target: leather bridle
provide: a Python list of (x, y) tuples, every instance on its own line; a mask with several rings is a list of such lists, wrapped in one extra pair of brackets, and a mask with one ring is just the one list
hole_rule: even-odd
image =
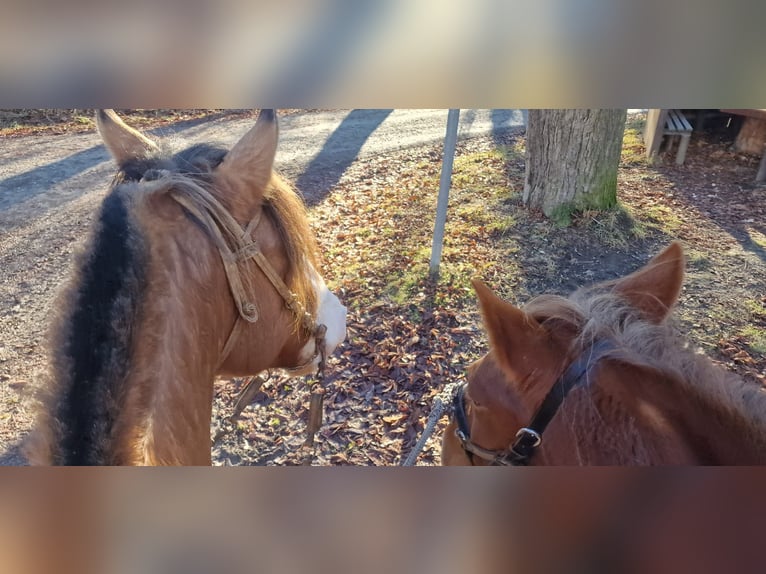
[[(294, 316), (298, 325), (309, 338), (314, 340), (314, 352), (303, 364), (286, 370), (293, 373), (302, 372), (319, 357), (314, 385), (311, 385), (311, 393), (306, 445), (308, 452), (302, 464), (310, 465), (313, 459), (314, 436), (321, 426), (324, 393), (326, 357), (326, 325), (317, 322), (316, 317), (309, 312), (296, 294), (292, 292), (262, 252), (253, 235), (261, 221), (263, 209), (259, 209), (247, 225), (243, 228), (238, 222), (212, 193), (203, 186), (187, 186), (183, 192), (171, 189), (171, 197), (205, 226), (218, 250), (224, 267), (230, 292), (238, 312), (233, 325), (219, 356), (218, 369), (225, 362), (248, 325), (258, 322), (260, 316), (259, 309), (243, 278), (240, 266), (247, 260), (253, 260), (283, 300), (286, 307)], [(233, 423), (267, 379), (259, 375), (250, 378), (241, 391), (229, 420)], [(232, 427), (223, 428), (217, 433), (214, 442), (230, 432)]]
[(459, 386), (454, 396), (452, 406), (453, 416), (457, 426), (455, 433), (472, 464), (474, 456), (487, 461), (492, 466), (527, 466), (542, 442), (543, 432), (556, 415), (569, 392), (587, 382), (590, 374), (607, 354), (615, 349), (615, 345), (609, 340), (599, 339), (584, 349), (579, 356), (567, 369), (557, 381), (547, 395), (529, 425), (518, 430), (514, 441), (508, 449), (502, 451), (485, 449), (472, 441), (470, 434), (470, 427), (465, 409), (464, 398), (466, 382)]
[(252, 236), (262, 219), (262, 209), (259, 209), (251, 221), (244, 228), (235, 220), (224, 206), (206, 189), (199, 187), (194, 190), (197, 196), (193, 198), (186, 194), (172, 191), (170, 196), (195, 217), (206, 224), (207, 229), (213, 233), (213, 240), (219, 252), (238, 314), (220, 354), (219, 367), (227, 359), (247, 325), (258, 321), (260, 314), (252, 293), (248, 293), (242, 278), (240, 266), (242, 262), (252, 259), (284, 301), (286, 307), (295, 317), (300, 327), (315, 343), (315, 350), (311, 357), (301, 365), (287, 370), (296, 372), (302, 371), (320, 356), (319, 372), (324, 366), (324, 361), (326, 325), (316, 323), (314, 316), (306, 310), (300, 300), (288, 287), (265, 256)]

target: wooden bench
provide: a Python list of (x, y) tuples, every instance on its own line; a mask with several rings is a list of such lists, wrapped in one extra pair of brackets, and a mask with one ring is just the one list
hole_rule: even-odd
[[(675, 161), (676, 165), (683, 165), (693, 129), (691, 125), (684, 115), (680, 110), (670, 109), (667, 114), (663, 131), (663, 136), (667, 136), (671, 138), (679, 135), (680, 141)], [(666, 152), (670, 152), (673, 144), (674, 139), (669, 139), (667, 145)]]
[(656, 161), (663, 139), (667, 136), (667, 152), (672, 148), (673, 136), (680, 136), (680, 142), (676, 157), (676, 164), (680, 165), (684, 163), (686, 153), (689, 143), (692, 130), (692, 126), (680, 110), (660, 109), (649, 109), (643, 133), (646, 150), (646, 155), (650, 162)]

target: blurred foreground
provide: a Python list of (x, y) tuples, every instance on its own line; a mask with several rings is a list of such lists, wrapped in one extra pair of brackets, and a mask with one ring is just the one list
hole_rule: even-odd
[(168, 469), (162, 470), (5, 469), (0, 475), (0, 572), (18, 574), (67, 573), (129, 574), (212, 573), (385, 572), (453, 573), (604, 572), (668, 573), (763, 572), (760, 540), (766, 507), (762, 486), (764, 473), (755, 469), (721, 470), (707, 469), (654, 471), (601, 469), (503, 472), (449, 469), (405, 472), (376, 469), (298, 469), (265, 471)]

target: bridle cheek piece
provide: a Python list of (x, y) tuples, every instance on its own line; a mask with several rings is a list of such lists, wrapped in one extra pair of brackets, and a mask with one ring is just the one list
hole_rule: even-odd
[(257, 304), (249, 298), (254, 295), (246, 291), (239, 265), (248, 260), (252, 260), (269, 281), (283, 300), (285, 306), (295, 317), (297, 322), (306, 335), (315, 340), (315, 351), (312, 357), (303, 364), (288, 370), (296, 371), (304, 369), (320, 356), (319, 373), (324, 366), (326, 325), (317, 323), (311, 313), (306, 310), (296, 294), (291, 291), (262, 252), (258, 244), (253, 238), (253, 234), (261, 222), (263, 210), (259, 209), (245, 228), (241, 226), (215, 196), (203, 187), (195, 191), (199, 196), (196, 200), (181, 193), (171, 192), (171, 197), (209, 229), (222, 261), (231, 293), (238, 311), (238, 315), (221, 352), (219, 360), (219, 368), (231, 353), (247, 324), (257, 323), (260, 315)]
[(588, 382), (590, 374), (604, 357), (616, 348), (610, 340), (599, 339), (584, 349), (576, 359), (556, 382), (538, 410), (529, 425), (518, 430), (510, 447), (504, 451), (490, 450), (475, 444), (471, 439), (470, 427), (465, 409), (465, 392), (467, 383), (463, 383), (457, 388), (452, 401), (452, 414), (457, 427), (455, 434), (472, 464), (474, 456), (486, 461), (492, 466), (527, 466), (542, 442), (543, 433), (558, 411), (564, 400), (570, 391)]

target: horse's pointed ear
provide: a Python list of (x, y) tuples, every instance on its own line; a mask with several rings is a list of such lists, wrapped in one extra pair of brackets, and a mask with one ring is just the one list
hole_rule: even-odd
[(485, 326), (496, 358), (501, 368), (510, 374), (515, 382), (521, 382), (535, 367), (535, 353), (545, 353), (547, 349), (545, 331), (536, 320), (520, 309), (500, 298), (480, 280), (474, 279), (472, 283), (477, 294)]
[(678, 242), (673, 242), (664, 251), (657, 255), (644, 267), (618, 281), (615, 285), (615, 290), (627, 299), (633, 307), (639, 310), (651, 321), (658, 324), (665, 320), (680, 294), (684, 276), (685, 260), (682, 245)]
[(271, 178), (272, 170), (278, 142), (278, 124), (275, 110), (269, 109), (263, 109), (260, 113), (255, 125), (240, 139), (228, 153), (218, 169), (219, 173), (246, 183), (259, 189), (266, 185)]
[(120, 117), (110, 108), (96, 111), (96, 122), (98, 130), (108, 150), (119, 166), (125, 165), (128, 161), (145, 157), (158, 152), (159, 148), (156, 143), (133, 128), (124, 123)]

